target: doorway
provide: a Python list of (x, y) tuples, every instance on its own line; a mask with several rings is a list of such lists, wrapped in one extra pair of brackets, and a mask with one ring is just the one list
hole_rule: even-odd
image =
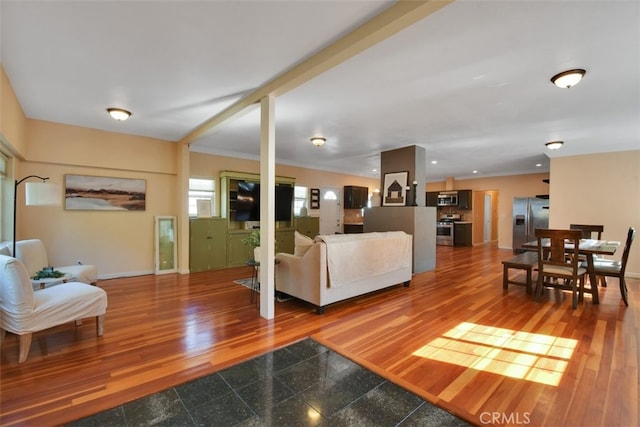
[(492, 197), (490, 193), (485, 193), (484, 196), (484, 243), (491, 241), (492, 207)]
[(320, 212), (319, 235), (342, 233), (342, 224), (340, 212), (341, 206), (341, 194), (340, 190), (333, 188), (321, 188), (320, 200)]

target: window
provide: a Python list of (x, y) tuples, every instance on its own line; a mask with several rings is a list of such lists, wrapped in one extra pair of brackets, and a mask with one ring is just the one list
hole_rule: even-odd
[(212, 215), (215, 215), (214, 207), (215, 205), (215, 180), (207, 178), (189, 178), (189, 216), (193, 217), (197, 216), (198, 212), (197, 208), (198, 200), (208, 200), (211, 206), (211, 210)]
[(294, 216), (300, 216), (302, 208), (307, 206), (307, 187), (295, 186), (294, 191)]

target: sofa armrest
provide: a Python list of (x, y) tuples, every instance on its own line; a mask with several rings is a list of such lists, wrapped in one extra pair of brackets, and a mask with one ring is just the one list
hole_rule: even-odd
[(321, 289), (326, 286), (326, 252), (324, 243), (314, 243), (304, 255), (300, 257), (284, 253), (280, 253), (276, 254), (276, 258), (280, 261), (276, 268), (276, 277), (275, 284), (276, 290), (306, 301), (316, 305), (321, 305)]

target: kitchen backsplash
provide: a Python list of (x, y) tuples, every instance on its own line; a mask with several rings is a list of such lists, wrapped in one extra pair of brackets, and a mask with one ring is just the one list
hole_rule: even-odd
[(343, 223), (346, 224), (359, 224), (363, 223), (363, 210), (361, 209), (345, 209), (344, 212), (344, 216)]

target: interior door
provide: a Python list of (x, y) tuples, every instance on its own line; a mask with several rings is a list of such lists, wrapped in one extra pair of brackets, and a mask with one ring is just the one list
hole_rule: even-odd
[(322, 188), (320, 196), (321, 200), (320, 207), (320, 217), (319, 234), (334, 234), (342, 232), (342, 224), (340, 212), (341, 210), (341, 194), (340, 190), (333, 188)]

